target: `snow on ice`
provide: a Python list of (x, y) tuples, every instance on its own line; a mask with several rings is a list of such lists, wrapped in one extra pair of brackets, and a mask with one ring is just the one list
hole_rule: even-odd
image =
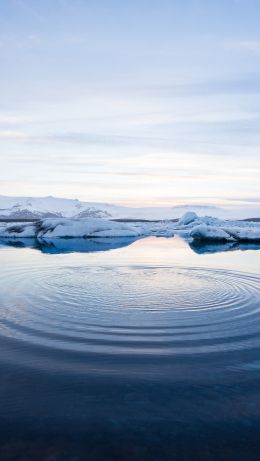
[(197, 216), (195, 212), (188, 212), (176, 222), (168, 220), (156, 222), (143, 222), (139, 221), (129, 223), (112, 221), (106, 218), (51, 218), (41, 219), (32, 223), (2, 223), (0, 229), (0, 238), (35, 238), (40, 239), (71, 238), (131, 237), (137, 238), (143, 236), (171, 237), (177, 235), (195, 241), (230, 242), (260, 242), (260, 222), (256, 222), (223, 220), (213, 217), (206, 216), (202, 217)]

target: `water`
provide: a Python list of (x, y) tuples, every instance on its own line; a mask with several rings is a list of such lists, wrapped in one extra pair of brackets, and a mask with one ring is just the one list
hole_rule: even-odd
[(57, 240), (44, 245), (29, 239), (18, 242), (0, 242), (0, 290), (1, 294), (0, 315), (0, 460), (89, 461), (115, 460), (148, 461), (260, 460), (260, 251), (256, 245), (246, 246), (223, 245), (193, 246), (179, 239), (148, 238), (144, 239)]

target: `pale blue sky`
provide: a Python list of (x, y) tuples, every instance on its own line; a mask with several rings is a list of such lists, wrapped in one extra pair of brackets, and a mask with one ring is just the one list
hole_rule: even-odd
[(0, 195), (53, 195), (93, 201), (117, 202), (135, 205), (166, 205), (184, 202), (224, 202), (228, 199), (259, 198), (260, 156), (260, 2), (256, 0), (132, 0), (127, 1), (105, 0), (0, 0), (0, 82), (1, 94), (0, 117)]

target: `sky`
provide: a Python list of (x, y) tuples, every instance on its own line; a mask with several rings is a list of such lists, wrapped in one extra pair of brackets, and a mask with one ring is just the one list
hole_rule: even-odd
[(0, 0), (0, 195), (49, 196), (76, 198), (88, 201), (118, 203), (133, 206), (166, 206), (184, 203), (248, 203), (260, 200), (260, 2), (256, 0), (60, 0)]

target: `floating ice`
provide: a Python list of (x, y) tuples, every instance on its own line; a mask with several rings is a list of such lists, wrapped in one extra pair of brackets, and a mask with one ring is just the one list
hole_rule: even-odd
[(188, 211), (179, 219), (178, 224), (179, 225), (181, 226), (190, 224), (191, 223), (198, 219), (198, 217), (196, 213), (191, 211)]
[(233, 237), (227, 232), (221, 228), (219, 227), (214, 227), (204, 224), (200, 224), (192, 229), (190, 235), (193, 239), (198, 240), (212, 240), (222, 242), (235, 241), (234, 237)]
[(66, 238), (81, 237), (85, 238), (92, 237), (137, 237), (139, 234), (138, 230), (126, 224), (111, 221), (99, 218), (74, 219), (64, 218), (50, 218), (38, 221), (32, 224), (22, 224), (10, 225), (10, 224), (0, 228), (0, 236), (9, 238), (34, 237), (39, 239), (60, 238)]
[(113, 221), (106, 218), (48, 218), (39, 220), (33, 223), (6, 223), (0, 225), (0, 238), (32, 238), (43, 239), (66, 238), (85, 238), (118, 237), (131, 237), (135, 238), (142, 236), (172, 237), (175, 235), (185, 238), (191, 238), (195, 241), (236, 242), (243, 242), (256, 243), (260, 242), (260, 222), (254, 222), (223, 220), (213, 217), (206, 216), (201, 218), (194, 213), (186, 213), (177, 223), (170, 220), (156, 222), (132, 222), (130, 223)]

